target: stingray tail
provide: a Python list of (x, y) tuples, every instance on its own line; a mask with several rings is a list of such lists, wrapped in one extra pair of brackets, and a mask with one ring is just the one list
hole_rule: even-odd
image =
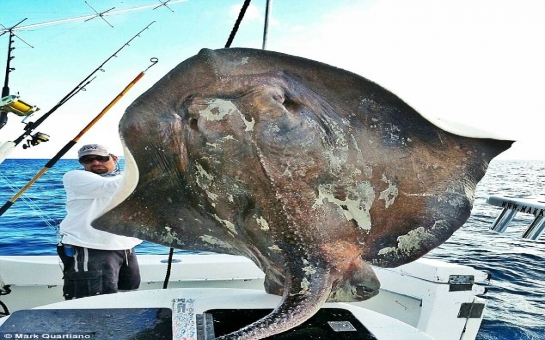
[(308, 320), (319, 310), (329, 297), (332, 287), (331, 275), (325, 270), (320, 270), (321, 274), (317, 272), (312, 274), (312, 280), (308, 281), (308, 276), (295, 279), (287, 277), (285, 291), (281, 302), (272, 312), (261, 319), (239, 330), (216, 338), (216, 340), (253, 340), (262, 339), (291, 329), (298, 326)]

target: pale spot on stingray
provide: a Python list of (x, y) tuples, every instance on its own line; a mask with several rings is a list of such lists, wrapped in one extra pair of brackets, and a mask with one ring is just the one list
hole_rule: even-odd
[[(397, 239), (398, 244), (397, 247), (389, 247), (381, 249), (378, 253), (378, 255), (383, 255), (388, 253), (397, 252), (402, 253), (409, 254), (420, 249), (423, 243), (433, 242), (436, 238), (430, 232), (423, 227), (420, 227), (410, 231), (405, 235), (399, 236)], [(436, 228), (442, 224), (441, 221), (437, 221), (432, 228)]]
[(227, 227), (230, 232), (234, 234), (237, 234), (235, 227), (233, 223), (227, 220), (222, 219), (218, 216), (214, 214), (215, 215), (213, 215), (216, 220), (221, 223), (226, 227)]
[(197, 183), (203, 190), (206, 194), (210, 201), (211, 205), (215, 207), (217, 203), (215, 203), (218, 199), (219, 195), (216, 194), (210, 191), (211, 185), (211, 183), (214, 179), (214, 177), (210, 174), (206, 172), (202, 166), (198, 163), (196, 163), (197, 172), (198, 176), (196, 176)]
[(274, 245), (267, 248), (271, 250), (274, 251), (278, 251), (282, 250), (276, 245)]
[[(200, 115), (210, 121), (218, 121), (223, 119), (227, 116), (236, 113), (239, 115), (246, 127), (244, 131), (252, 131), (255, 124), (255, 120), (248, 121), (244, 115), (240, 111), (233, 102), (227, 100), (219, 99), (212, 99), (207, 102), (208, 106), (203, 110), (199, 111)], [(231, 139), (235, 139), (232, 136)]]
[[(245, 126), (245, 131), (252, 131), (256, 122), (252, 118), (249, 122), (246, 118), (238, 109), (235, 104), (230, 101), (226, 100), (218, 99), (212, 99), (207, 102), (208, 106), (203, 110), (199, 112), (202, 116), (208, 120), (213, 121), (218, 121), (223, 119), (227, 116), (233, 114), (237, 112)], [(231, 139), (235, 139), (231, 136), (227, 136)]]
[(337, 205), (342, 211), (347, 220), (354, 220), (362, 230), (371, 230), (371, 217), (369, 211), (371, 208), (374, 197), (374, 193), (372, 185), (368, 182), (360, 182), (355, 187), (350, 189), (345, 200), (341, 200), (335, 197), (333, 193), (337, 191), (334, 186), (328, 184), (320, 185), (318, 189), (319, 191), (318, 196), (312, 208), (316, 209), (319, 205), (323, 205), (327, 202)]
[(250, 121), (248, 121), (244, 115), (239, 111), (239, 113), (240, 117), (245, 125), (246, 126), (245, 131), (252, 131), (254, 127), (255, 123), (255, 120), (253, 119)]
[(217, 200), (218, 196), (217, 194), (207, 191), (207, 194), (211, 199), (216, 200)]
[(257, 225), (258, 224), (260, 227), (260, 229), (266, 231), (270, 229), (268, 223), (266, 219), (265, 219), (261, 216), (260, 216), (256, 218)]
[(209, 187), (209, 183), (207, 183), (211, 181), (215, 178), (204, 170), (204, 169), (200, 164), (196, 163), (195, 166), (197, 170), (197, 183), (201, 188), (206, 189)]
[[(300, 269), (304, 272), (305, 277), (306, 276), (310, 276), (316, 273), (316, 269), (308, 260), (304, 259), (303, 260), (303, 264), (306, 265)], [(310, 289), (310, 283), (309, 281), (306, 277), (302, 279), (301, 284), (301, 289), (298, 294), (308, 294)]]
[(207, 243), (211, 245), (218, 246), (227, 249), (233, 249), (233, 246), (230, 244), (226, 242), (220, 240), (212, 236), (208, 235), (204, 235), (199, 237), (202, 241)]
[(384, 199), (385, 203), (385, 208), (387, 208), (394, 203), (395, 200), (398, 195), (398, 190), (397, 186), (393, 185), (391, 181), (383, 174), (382, 177), (382, 181), (388, 183), (388, 188), (381, 192), (380, 195), (379, 199)]
[(224, 119), (224, 117), (238, 111), (237, 107), (230, 101), (219, 99), (212, 99), (207, 102), (208, 106), (204, 109), (199, 112), (200, 116), (210, 121), (218, 121)]
[(310, 290), (310, 283), (306, 278), (302, 278), (304, 279), (301, 282), (301, 291), (300, 289), (299, 294), (308, 294)]
[(399, 236), (397, 240), (398, 240), (398, 248), (403, 251), (407, 252), (419, 249), (424, 240), (428, 240), (435, 237), (429, 233), (429, 231), (422, 227), (420, 227), (410, 231), (405, 235)]
[(302, 269), (305, 273), (305, 275), (311, 275), (316, 273), (316, 269), (315, 267), (311, 265), (308, 265), (302, 268)]
[(172, 232), (172, 228), (165, 225), (166, 235), (161, 235), (161, 238), (164, 242), (169, 243), (174, 243), (175, 241), (178, 242), (179, 240)]
[(378, 255), (384, 255), (390, 253), (395, 253), (397, 248), (393, 247), (386, 247), (384, 248), (383, 248), (378, 251)]

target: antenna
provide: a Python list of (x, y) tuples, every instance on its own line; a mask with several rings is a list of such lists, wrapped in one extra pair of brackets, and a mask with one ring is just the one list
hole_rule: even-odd
[(114, 9), (116, 7), (112, 7), (112, 8), (105, 11), (101, 12), (100, 13), (95, 10), (86, 0), (85, 3), (95, 11), (96, 15), (86, 20), (85, 21), (85, 22), (93, 19), (97, 17), (99, 17), (103, 20), (110, 26), (113, 28), (113, 27), (109, 22), (104, 19), (104, 14)]
[(172, 0), (168, 0), (164, 2), (160, 0), (159, 1), (161, 4), (157, 6), (154, 8), (152, 9), (154, 10), (158, 8), (163, 6), (167, 8), (172, 12), (174, 12), (167, 4)]

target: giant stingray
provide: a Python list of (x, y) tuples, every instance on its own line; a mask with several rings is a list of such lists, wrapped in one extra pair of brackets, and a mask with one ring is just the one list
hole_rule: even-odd
[(125, 148), (126, 168), (124, 184), (107, 213), (92, 223), (96, 228), (119, 234), (128, 235), (176, 248), (242, 255), (254, 261), (266, 273), (265, 286), (267, 292), (282, 295), (282, 301), (272, 314), (224, 338), (258, 339), (285, 331), (307, 320), (327, 301), (362, 301), (377, 294), (380, 285), (370, 265), (393, 267), (415, 260), (442, 243), (467, 220), (472, 207), (475, 187), (484, 174), (492, 158), (510, 147), (512, 141), (496, 140), (485, 135), (463, 136), (447, 131), (440, 121), (430, 122), (395, 95), (378, 85), (353, 73), (314, 61), (269, 51), (246, 49), (205, 50), (181, 63), (140, 97), (126, 111), (118, 127)]

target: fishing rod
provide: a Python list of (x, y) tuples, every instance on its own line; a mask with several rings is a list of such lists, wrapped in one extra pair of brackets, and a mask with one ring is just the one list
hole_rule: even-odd
[[(110, 56), (92, 72), (75, 87), (52, 108), (37, 120), (33, 122), (26, 123), (23, 134), (13, 141), (9, 141), (0, 146), (0, 163), (2, 163), (18, 144), (28, 136), (46, 119), (54, 112), (63, 105), (70, 99), (85, 88), (90, 83), (95, 79), (94, 74), (101, 70), (104, 65), (118, 54), (121, 50), (127, 46), (135, 39), (140, 36), (140, 34), (151, 26), (156, 21), (153, 21), (135, 35)], [(26, 147), (35, 146), (42, 142), (45, 142), (49, 140), (49, 135), (38, 132), (30, 138)]]
[(153, 63), (134, 78), (104, 109), (73, 139), (66, 144), (52, 159), (48, 161), (45, 165), (24, 187), (0, 208), (0, 216), (2, 216), (24, 192), (29, 188), (49, 169), (54, 166), (61, 157), (66, 154), (91, 127), (103, 117), (105, 113), (121, 99), (144, 75), (147, 70), (148, 70), (158, 62), (158, 58), (152, 58), (149, 60)]

